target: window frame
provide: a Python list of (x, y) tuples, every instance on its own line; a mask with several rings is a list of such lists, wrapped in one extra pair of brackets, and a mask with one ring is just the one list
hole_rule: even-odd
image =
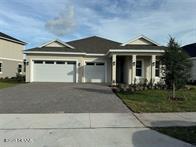
[[(18, 63), (17, 71), (20, 75), (22, 72), (23, 67), (21, 63)], [(19, 67), (20, 64), (21, 67)], [(20, 73), (19, 71), (20, 69)]]
[[(144, 65), (142, 64), (144, 64), (143, 60), (139, 59), (137, 60), (136, 59), (135, 68), (135, 76), (141, 78), (142, 78), (144, 73), (144, 68), (143, 70)], [(141, 68), (137, 68), (137, 61), (139, 61), (141, 62)], [(137, 69), (140, 69), (141, 71), (141, 76), (138, 76), (137, 73)]]
[[(161, 77), (160, 76), (160, 60), (156, 60), (155, 65), (155, 77)], [(159, 66), (157, 68), (157, 62), (159, 62)], [(159, 75), (157, 76), (157, 70), (158, 72)]]

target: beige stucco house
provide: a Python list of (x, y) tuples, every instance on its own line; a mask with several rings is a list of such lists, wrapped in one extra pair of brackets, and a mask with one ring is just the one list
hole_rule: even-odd
[(6, 77), (10, 78), (16, 76), (16, 72), (17, 74), (18, 72), (22, 74), (23, 72), (23, 51), (26, 43), (10, 36), (1, 32), (0, 33), (0, 78), (4, 78)]
[(146, 79), (149, 83), (152, 80), (154, 83), (159, 81), (161, 76), (161, 65), (159, 61), (160, 57), (164, 51), (165, 47), (159, 45), (159, 44), (144, 36), (139, 36), (138, 38), (122, 43), (118, 42), (95, 36), (81, 39), (68, 42), (64, 42), (59, 40), (54, 40), (40, 46), (40, 47), (30, 49), (23, 52), (26, 54), (28, 65), (27, 64), (26, 81), (29, 82), (64, 82), (87, 83), (106, 83), (114, 85), (118, 83), (125, 83), (129, 84), (137, 82), (144, 82)]

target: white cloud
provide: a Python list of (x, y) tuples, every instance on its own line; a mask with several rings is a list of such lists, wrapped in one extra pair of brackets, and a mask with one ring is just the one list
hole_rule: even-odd
[(73, 29), (75, 25), (74, 14), (74, 8), (73, 6), (70, 6), (66, 7), (65, 11), (62, 11), (58, 16), (51, 20), (47, 21), (47, 24), (46, 22), (45, 26), (47, 30), (55, 35), (59, 36), (63, 36), (71, 32)]

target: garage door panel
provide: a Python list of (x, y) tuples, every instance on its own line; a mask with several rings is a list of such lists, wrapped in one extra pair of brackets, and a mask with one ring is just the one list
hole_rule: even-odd
[(60, 64), (34, 64), (33, 75), (34, 75), (33, 80), (33, 81), (40, 82), (75, 82), (76, 64), (63, 64), (63, 62)]
[(100, 83), (106, 82), (105, 81), (105, 65), (98, 65), (94, 64), (92, 65), (86, 65), (85, 68), (85, 82)]

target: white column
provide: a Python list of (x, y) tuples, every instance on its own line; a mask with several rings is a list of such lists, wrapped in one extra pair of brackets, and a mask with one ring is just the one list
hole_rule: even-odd
[(116, 85), (116, 54), (113, 54), (112, 57), (112, 85)]
[(136, 77), (136, 55), (132, 55), (132, 83), (133, 85)]
[(156, 55), (152, 55), (151, 62), (151, 77), (153, 84), (155, 81), (155, 71), (156, 59)]

